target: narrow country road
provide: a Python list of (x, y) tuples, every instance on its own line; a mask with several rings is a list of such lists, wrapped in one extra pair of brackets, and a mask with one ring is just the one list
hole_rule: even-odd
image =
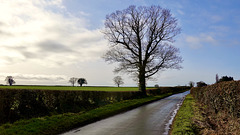
[(177, 107), (179, 103), (181, 103), (185, 95), (189, 94), (189, 91), (182, 93), (173, 95), (164, 99), (148, 104), (137, 108), (124, 113), (119, 114), (109, 118), (96, 122), (62, 134), (63, 135), (162, 135), (167, 134), (167, 125), (169, 122), (174, 111)]

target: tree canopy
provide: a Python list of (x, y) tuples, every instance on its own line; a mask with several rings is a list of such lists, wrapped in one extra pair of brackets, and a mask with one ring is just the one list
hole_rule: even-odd
[(80, 86), (84, 85), (82, 84), (87, 84), (87, 80), (84, 78), (79, 78), (78, 81), (77, 81)]
[(229, 76), (230, 77), (226, 76), (222, 76), (222, 78), (217, 82), (229, 81), (233, 81), (234, 80), (233, 77)]
[(150, 78), (160, 70), (169, 69), (180, 69), (181, 67), (179, 64), (183, 61), (179, 54), (179, 49), (170, 44), (174, 42), (174, 36), (180, 33), (180, 29), (177, 25), (177, 19), (173, 17), (168, 9), (164, 9), (159, 6), (152, 6), (148, 7), (142, 6), (138, 7), (134, 6), (129, 6), (128, 8), (121, 11), (117, 11), (111, 14), (106, 16), (105, 24), (105, 28), (103, 32), (110, 43), (110, 48), (104, 56), (105, 60), (111, 63), (116, 62), (120, 65), (113, 71), (120, 72), (129, 73), (138, 78), (139, 89), (146, 93), (146, 79)]

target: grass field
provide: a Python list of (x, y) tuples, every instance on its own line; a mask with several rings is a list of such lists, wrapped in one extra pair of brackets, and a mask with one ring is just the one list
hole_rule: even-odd
[(92, 86), (79, 87), (63, 86), (0, 86), (0, 89), (23, 89), (40, 90), (75, 90), (92, 91), (138, 91), (138, 87), (105, 87), (107, 86), (103, 87), (98, 87), (100, 86), (96, 87)]

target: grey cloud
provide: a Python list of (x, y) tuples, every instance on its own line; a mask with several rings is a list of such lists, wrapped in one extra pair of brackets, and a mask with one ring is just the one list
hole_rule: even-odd
[(37, 58), (37, 54), (35, 53), (24, 51), (21, 52), (24, 57), (27, 58)]
[(4, 36), (13, 36), (11, 33), (7, 32), (5, 31), (7, 30), (3, 30), (7, 27), (6, 24), (0, 21), (0, 33), (1, 37)]
[(6, 24), (0, 21), (0, 27), (2, 26), (6, 26), (4, 25)]
[(54, 41), (48, 40), (41, 42), (38, 44), (38, 48), (39, 47), (41, 51), (46, 52), (58, 52), (56, 53), (60, 52), (62, 53), (63, 52), (74, 52), (73, 50), (66, 46), (60, 43)]
[[(1, 37), (6, 36), (14, 36), (10, 33), (6, 32), (5, 31), (0, 29), (0, 33)], [(1, 23), (0, 25), (1, 27)]]
[[(11, 50), (9, 51), (13, 50), (11, 51), (16, 51), (23, 55), (25, 58), (37, 58), (37, 54), (27, 50), (29, 48), (25, 46), (14, 46), (16, 47), (8, 46), (3, 46), (5, 47), (1, 47), (7, 50)], [(8, 56), (6, 59), (7, 61), (12, 62), (13, 62), (13, 59), (15, 59), (10, 57), (12, 56)]]

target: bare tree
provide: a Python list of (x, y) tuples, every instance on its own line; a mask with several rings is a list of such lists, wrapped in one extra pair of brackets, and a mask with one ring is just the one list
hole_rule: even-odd
[(87, 80), (84, 78), (79, 78), (78, 81), (77, 81), (80, 86), (81, 88), (83, 84), (87, 84)]
[(121, 76), (117, 76), (113, 78), (114, 83), (119, 87), (120, 85), (124, 84), (123, 80)]
[(119, 67), (114, 70), (116, 72), (122, 72), (129, 73), (138, 78), (139, 90), (146, 94), (146, 80), (161, 70), (168, 69), (179, 69), (182, 67), (178, 64), (183, 61), (179, 54), (179, 49), (169, 44), (174, 42), (173, 38), (182, 31), (177, 26), (177, 20), (171, 15), (170, 10), (161, 8), (160, 6), (155, 6), (147, 7), (143, 6), (139, 7), (131, 6), (126, 9), (121, 11), (116, 11), (116, 12), (106, 16), (105, 24), (105, 28), (103, 32), (110, 43), (110, 48), (103, 57), (107, 61), (111, 63), (115, 62), (119, 63)]
[(190, 87), (194, 87), (195, 83), (192, 81), (190, 81), (189, 84)]
[(70, 77), (69, 83), (73, 84), (71, 85), (74, 86), (74, 85), (78, 79), (79, 78), (72, 77), (71, 79)]
[(12, 76), (7, 76), (5, 79), (7, 85), (13, 86), (11, 85), (16, 83), (13, 78)]

